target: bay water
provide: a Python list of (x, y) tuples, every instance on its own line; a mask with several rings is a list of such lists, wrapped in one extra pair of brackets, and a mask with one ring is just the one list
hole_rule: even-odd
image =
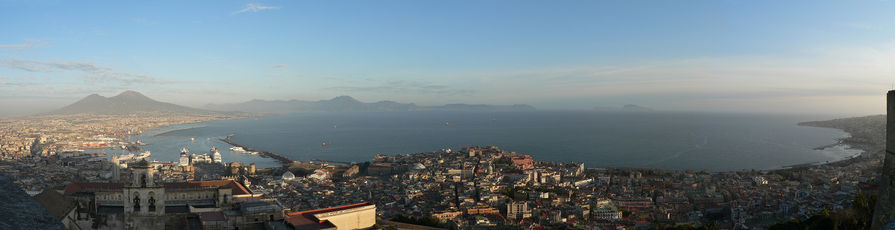
[[(187, 148), (194, 152), (203, 153), (216, 146), (222, 154), (225, 162), (254, 162), (260, 167), (280, 167), (279, 163), (272, 159), (230, 151), (229, 145), (217, 139), (232, 134), (234, 142), (259, 150), (275, 152), (295, 160), (307, 161), (314, 159), (353, 162), (370, 161), (376, 153), (388, 155), (435, 151), (448, 148), (458, 150), (462, 147), (496, 145), (503, 149), (531, 155), (535, 160), (584, 162), (587, 167), (640, 167), (721, 171), (749, 169), (770, 169), (808, 163), (819, 163), (839, 160), (859, 154), (861, 150), (851, 149), (846, 146), (835, 146), (820, 150), (814, 148), (832, 144), (849, 134), (837, 129), (797, 126), (798, 122), (824, 119), (820, 116), (654, 112), (634, 113), (586, 111), (476, 112), (419, 111), (415, 112), (301, 113), (232, 120), (223, 120), (164, 127), (128, 139), (151, 143), (143, 148), (152, 152), (152, 159), (162, 161), (178, 161), (180, 148)], [(122, 150), (106, 150), (113, 154)]]

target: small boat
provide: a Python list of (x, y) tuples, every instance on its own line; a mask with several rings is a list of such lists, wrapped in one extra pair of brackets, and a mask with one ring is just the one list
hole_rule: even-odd
[(449, 122), (445, 122), (445, 126), (456, 126), (456, 124), (450, 124)]
[(324, 147), (333, 144), (330, 142), (322, 142), (322, 146), (324, 146)]

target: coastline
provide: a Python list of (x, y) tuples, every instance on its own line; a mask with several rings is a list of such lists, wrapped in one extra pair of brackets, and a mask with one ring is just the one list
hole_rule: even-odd
[[(792, 165), (770, 171), (785, 170), (826, 166), (838, 167), (862, 161), (869, 161), (878, 156), (877, 152), (885, 149), (885, 141), (879, 137), (884, 138), (885, 115), (874, 115), (870, 116), (833, 119), (834, 120), (799, 122), (799, 126), (836, 129), (844, 132), (848, 134), (846, 137), (838, 138), (835, 143), (818, 147), (816, 150), (822, 150), (842, 146), (846, 149), (860, 150), (860, 153), (845, 157), (839, 160), (823, 162), (818, 162)], [(858, 120), (864, 120), (860, 122), (855, 122)], [(882, 122), (880, 124), (880, 117)]]
[[(175, 126), (189, 125), (194, 124), (199, 124), (204, 122), (228, 120), (234, 120), (258, 117), (263, 115), (252, 114), (254, 115), (243, 116), (221, 117), (206, 120), (194, 121), (150, 127), (140, 131), (139, 133), (123, 136), (121, 136), (119, 142), (129, 143), (135, 141), (142, 141), (140, 140), (128, 140), (154, 131), (158, 131), (160, 133), (144, 136), (147, 137), (153, 138), (176, 137), (191, 137), (189, 136), (165, 136), (164, 134), (176, 131), (187, 130), (197, 128), (206, 127), (208, 126), (199, 126), (189, 127), (175, 128)], [(110, 147), (86, 149), (83, 150), (115, 150), (118, 148), (110, 146)], [(140, 152), (138, 151), (130, 151), (133, 152)], [(145, 144), (151, 144), (150, 142)]]

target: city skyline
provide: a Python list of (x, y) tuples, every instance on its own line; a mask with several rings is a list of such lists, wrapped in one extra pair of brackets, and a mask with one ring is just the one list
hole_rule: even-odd
[(833, 3), (799, 2), (688, 2), (684, 4), (654, 1), (630, 2), (477, 2), (425, 3), (405, 1), (339, 3), (334, 2), (314, 3), (275, 1), (253, 2), (160, 2), (139, 4), (112, 2), (71, 3), (46, 1), (32, 2), (1, 1), (0, 18), (11, 33), (0, 34), (0, 106), (7, 108), (0, 116), (29, 114), (57, 109), (95, 92), (108, 97), (126, 90), (136, 90), (158, 100), (199, 108), (208, 103), (235, 103), (255, 99), (278, 100), (320, 100), (347, 94), (365, 102), (388, 100), (425, 105), (456, 103), (529, 104), (541, 109), (585, 109), (633, 104), (664, 110), (778, 113), (810, 113), (859, 115), (883, 113), (881, 92), (892, 88), (895, 53), (895, 32), (892, 2)]

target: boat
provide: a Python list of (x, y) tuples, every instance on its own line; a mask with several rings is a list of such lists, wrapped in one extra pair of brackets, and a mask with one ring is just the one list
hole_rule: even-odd
[(445, 126), (456, 126), (456, 124), (450, 124), (449, 122), (445, 122)]
[(138, 160), (150, 157), (151, 156), (151, 152), (150, 151), (146, 151), (142, 153), (140, 153), (137, 157), (136, 155), (135, 159)]
[(149, 151), (145, 151), (145, 152), (138, 154), (140, 155), (128, 154), (120, 155), (118, 159), (122, 162), (135, 162), (140, 160), (149, 158), (151, 156), (151, 152)]
[(323, 141), (322, 146), (325, 146), (323, 147), (333, 144), (330, 142), (324, 142)]
[(231, 151), (238, 152), (246, 152), (246, 150), (242, 147), (241, 147), (234, 146), (230, 148)]

